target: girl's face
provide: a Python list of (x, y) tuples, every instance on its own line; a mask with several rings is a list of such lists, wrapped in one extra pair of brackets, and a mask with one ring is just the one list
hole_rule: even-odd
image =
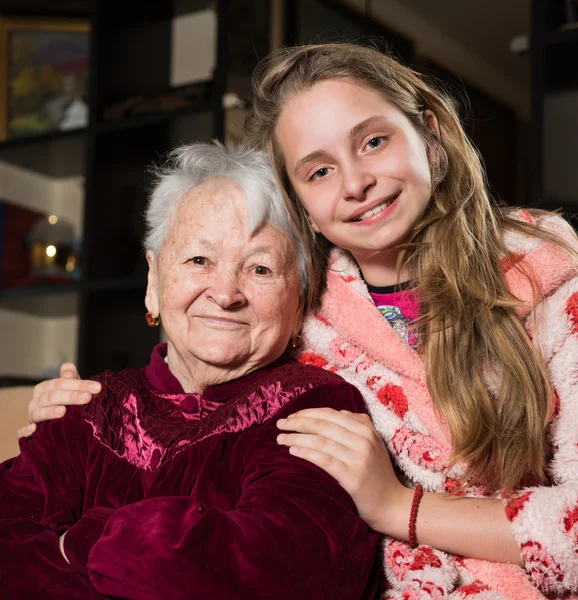
[[(289, 179), (308, 212), (316, 229), (334, 244), (351, 252), (363, 270), (363, 263), (377, 261), (391, 254), (390, 250), (406, 240), (411, 229), (422, 216), (431, 196), (431, 176), (429, 160), (423, 140), (408, 119), (400, 110), (378, 93), (347, 79), (333, 79), (321, 82), (293, 98), (282, 111), (276, 130), (276, 138), (284, 157)], [(431, 112), (428, 117), (432, 126), (437, 130), (435, 118)]]

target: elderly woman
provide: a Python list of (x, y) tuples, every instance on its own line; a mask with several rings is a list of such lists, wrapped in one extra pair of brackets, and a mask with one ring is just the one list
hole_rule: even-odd
[(357, 515), (353, 501), (335, 480), (277, 443), (277, 420), (304, 408), (324, 406), (362, 413), (363, 401), (357, 390), (333, 373), (292, 362), (288, 349), (296, 346), (303, 316), (320, 287), (308, 253), (309, 235), (297, 240), (266, 159), (258, 152), (195, 143), (176, 150), (168, 167), (159, 173), (146, 215), (148, 232), (145, 243), (149, 270), (146, 298), (147, 320), (154, 327), (161, 318), (169, 341), (154, 348), (147, 368), (103, 373), (91, 384), (101, 390), (90, 404), (70, 407), (65, 418), (41, 424), (33, 435), (21, 443), (21, 455), (0, 465), (0, 581), (3, 598), (52, 598), (219, 599), (374, 598), (379, 587), (375, 558), (379, 538)]

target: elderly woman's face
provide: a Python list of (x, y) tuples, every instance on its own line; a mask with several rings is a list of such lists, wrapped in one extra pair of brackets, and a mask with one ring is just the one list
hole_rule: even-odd
[(180, 204), (159, 255), (155, 260), (149, 255), (149, 287), (147, 291), (147, 309), (154, 313), (160, 313), (169, 341), (185, 361), (205, 363), (212, 366), (248, 371), (275, 360), (283, 353), (293, 335), (299, 331), (302, 315), (299, 290), (299, 277), (294, 246), (288, 238), (271, 225), (266, 225), (252, 236), (248, 234), (246, 200), (236, 184), (223, 178), (213, 178), (190, 191)]

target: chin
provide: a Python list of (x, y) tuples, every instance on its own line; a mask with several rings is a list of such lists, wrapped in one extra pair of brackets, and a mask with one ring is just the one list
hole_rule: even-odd
[(243, 350), (237, 346), (233, 348), (226, 348), (220, 347), (211, 342), (207, 342), (200, 345), (205, 347), (199, 352), (198, 346), (194, 353), (198, 360), (216, 367), (229, 368), (237, 368), (247, 361), (250, 357)]

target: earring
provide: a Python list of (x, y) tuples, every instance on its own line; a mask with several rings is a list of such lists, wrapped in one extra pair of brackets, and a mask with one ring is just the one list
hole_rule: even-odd
[(440, 172), (438, 163), (436, 161), (432, 161), (430, 164), (432, 185), (437, 186), (440, 182), (442, 178), (440, 176)]
[(294, 336), (290, 343), (288, 347), (293, 350), (297, 349), (301, 344), (302, 340), (302, 336), (301, 335), (298, 335)]
[(311, 233), (315, 239), (316, 233), (315, 228), (313, 223), (310, 217), (307, 218), (307, 219)]
[(145, 319), (149, 327), (156, 327), (160, 325), (161, 320), (159, 315), (156, 316), (149, 312), (147, 312), (145, 316)]

